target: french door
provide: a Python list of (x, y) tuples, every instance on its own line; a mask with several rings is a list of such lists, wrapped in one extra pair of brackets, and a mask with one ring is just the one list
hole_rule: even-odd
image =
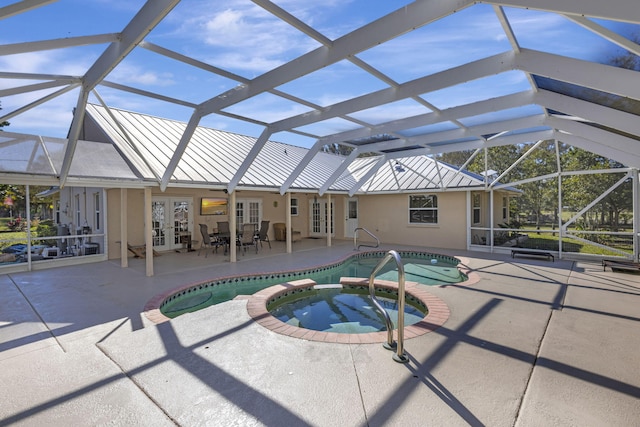
[(193, 229), (193, 198), (163, 197), (152, 197), (152, 227), (153, 245), (154, 249), (161, 251), (178, 249), (183, 247), (183, 236), (189, 236)]
[(262, 218), (262, 199), (238, 199), (236, 202), (236, 223), (238, 231), (242, 230), (242, 225), (248, 223), (255, 224), (257, 230), (259, 229)]
[(335, 234), (334, 223), (334, 206), (333, 201), (330, 207), (326, 199), (315, 199), (309, 201), (310, 205), (310, 227), (309, 234), (313, 237), (320, 237), (327, 236), (330, 232), (332, 236)]

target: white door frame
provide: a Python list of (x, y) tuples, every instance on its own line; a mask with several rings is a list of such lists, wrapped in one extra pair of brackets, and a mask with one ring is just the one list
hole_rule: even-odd
[(331, 224), (331, 236), (335, 236), (335, 204), (332, 198), (331, 203), (331, 210), (327, 209), (328, 200), (324, 198), (315, 198), (310, 200), (309, 201), (309, 235), (313, 237), (323, 237), (327, 236), (328, 225)]
[[(180, 231), (192, 233), (194, 220), (193, 201), (193, 197), (179, 197), (173, 196), (169, 197), (157, 196), (152, 196), (152, 229), (153, 247), (157, 250), (161, 251), (179, 249), (184, 246), (178, 234)], [(186, 220), (180, 224), (176, 224), (174, 208), (175, 203), (186, 202), (187, 209), (186, 214)], [(153, 218), (161, 212), (153, 212), (153, 207), (156, 202), (164, 202), (164, 222), (157, 225)], [(160, 210), (160, 207), (155, 208)]]
[[(355, 229), (359, 227), (359, 203), (357, 197), (352, 197), (346, 199), (344, 210), (345, 210), (345, 223), (344, 236), (347, 238), (353, 238), (355, 233)], [(351, 211), (351, 203), (355, 203), (355, 211)]]

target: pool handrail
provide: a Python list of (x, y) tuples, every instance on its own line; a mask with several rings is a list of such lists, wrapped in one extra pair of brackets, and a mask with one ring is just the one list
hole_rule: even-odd
[[(394, 250), (389, 250), (383, 259), (379, 261), (370, 276), (369, 281), (369, 294), (374, 304), (384, 317), (387, 330), (387, 341), (383, 346), (390, 350), (397, 350), (393, 357), (396, 362), (403, 363), (407, 363), (409, 359), (404, 352), (404, 348), (403, 344), (404, 338), (404, 321), (405, 299), (405, 274), (400, 255)], [(376, 275), (390, 260), (394, 260), (398, 269), (398, 307), (397, 344), (393, 339), (393, 324), (388, 313), (375, 297), (375, 288), (374, 284)]]
[[(380, 244), (380, 240), (371, 232), (365, 228), (361, 227), (359, 227), (354, 230), (354, 250), (359, 250), (361, 246), (362, 247), (365, 247), (378, 248)], [(363, 231), (376, 240), (376, 244), (375, 246), (368, 244), (362, 244), (358, 245), (357, 242), (357, 237), (359, 229)]]

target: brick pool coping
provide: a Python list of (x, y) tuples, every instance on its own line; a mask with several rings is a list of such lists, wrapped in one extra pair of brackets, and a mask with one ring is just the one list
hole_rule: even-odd
[[(270, 314), (267, 309), (267, 305), (270, 300), (296, 289), (306, 289), (314, 286), (316, 282), (308, 279), (287, 282), (264, 289), (250, 296), (240, 296), (236, 299), (247, 299), (247, 312), (257, 323), (274, 332), (283, 335), (311, 341), (336, 343), (357, 344), (364, 344), (383, 343), (387, 341), (387, 331), (352, 334), (316, 331), (290, 325), (279, 320)], [(406, 281), (405, 286), (405, 293), (412, 296), (426, 305), (428, 309), (427, 315), (420, 321), (404, 328), (404, 339), (411, 339), (432, 332), (444, 324), (450, 316), (450, 310), (444, 301), (424, 290), (424, 286), (414, 282)], [(344, 285), (368, 287), (369, 278), (359, 278), (343, 277), (339, 282)], [(375, 288), (383, 288), (397, 291), (399, 283), (385, 280), (374, 280)], [(393, 335), (397, 337), (397, 331)]]

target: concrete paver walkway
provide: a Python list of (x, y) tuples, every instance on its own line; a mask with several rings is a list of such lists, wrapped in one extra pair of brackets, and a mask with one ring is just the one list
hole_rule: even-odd
[(352, 249), (344, 247), (309, 249), (293, 254), (277, 254), (261, 259), (246, 259), (233, 265), (190, 254), (164, 255), (155, 277), (146, 278), (141, 262), (122, 270), (115, 261), (0, 276), (0, 425), (145, 425), (390, 426), (459, 425), (517, 426), (569, 425), (592, 426), (634, 426), (640, 419), (640, 276), (602, 271), (600, 264), (587, 262), (529, 260), (489, 254), (464, 253), (470, 268), (482, 278), (471, 286), (428, 287), (428, 292), (445, 301), (452, 313), (446, 323), (436, 331), (404, 341), (410, 363), (398, 364), (380, 344), (346, 344), (313, 342), (280, 335), (261, 327), (247, 315), (245, 300), (230, 301), (156, 325), (142, 315), (143, 306), (153, 296), (186, 283), (228, 274), (315, 265), (321, 260), (338, 259)]

